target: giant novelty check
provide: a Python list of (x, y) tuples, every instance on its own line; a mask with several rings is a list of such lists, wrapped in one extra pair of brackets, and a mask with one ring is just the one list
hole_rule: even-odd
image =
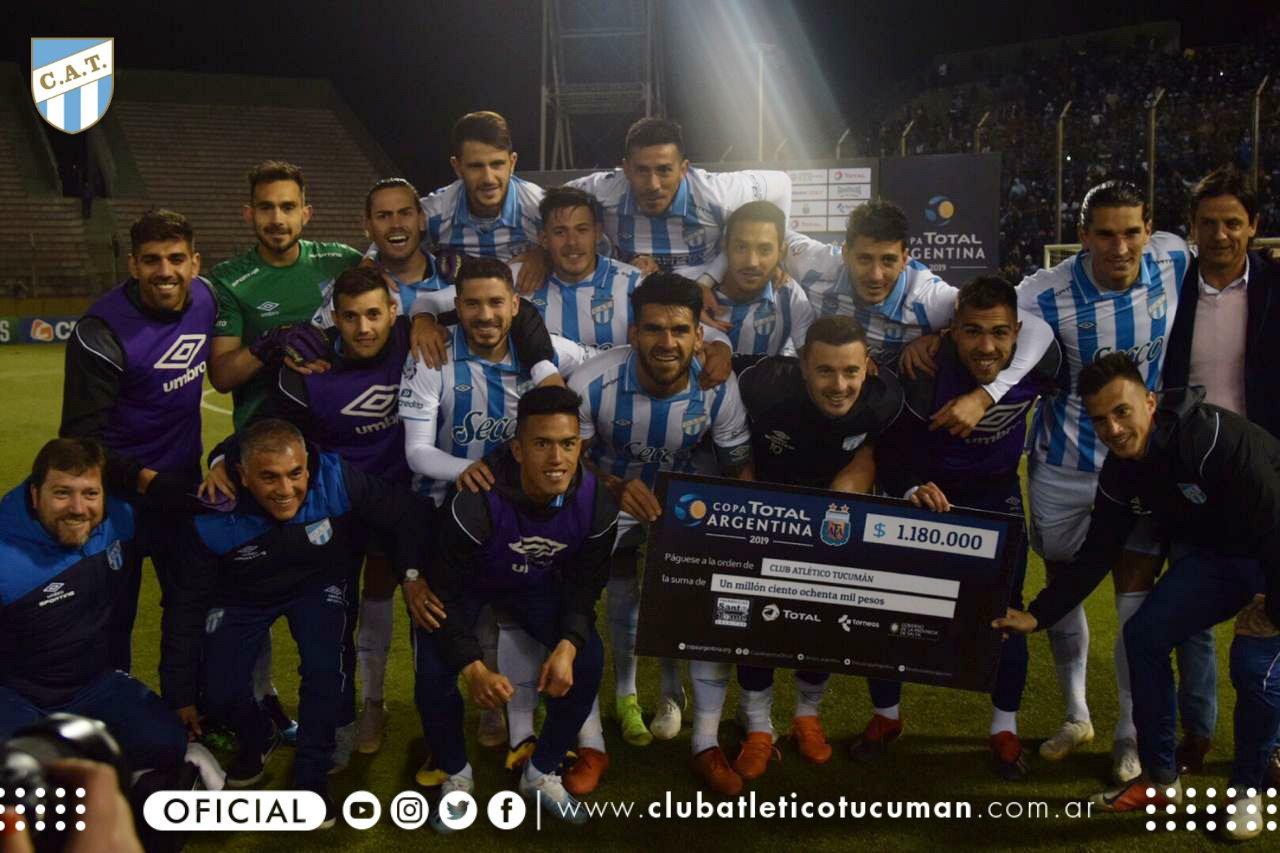
[(1001, 636), (988, 625), (1006, 610), (1016, 559), (1026, 540), (1021, 516), (965, 509), (936, 514), (898, 500), (774, 484), (660, 473), (656, 493), (665, 511), (650, 531), (644, 573), (637, 644), (639, 654), (815, 670), (986, 691), (994, 684)]

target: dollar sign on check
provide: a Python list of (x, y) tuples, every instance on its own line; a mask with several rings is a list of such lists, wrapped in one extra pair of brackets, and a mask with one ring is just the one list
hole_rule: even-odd
[(878, 538), (884, 537), (885, 533), (885, 524), (877, 522), (874, 526), (874, 535)]

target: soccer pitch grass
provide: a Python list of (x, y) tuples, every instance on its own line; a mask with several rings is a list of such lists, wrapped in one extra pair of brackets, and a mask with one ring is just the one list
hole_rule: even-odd
[[(655, 819), (644, 812), (650, 802), (693, 800), (697, 787), (689, 770), (689, 725), (676, 740), (634, 749), (622, 741), (613, 711), (611, 665), (607, 663), (602, 705), (612, 765), (591, 802), (635, 807), (631, 818), (608, 815), (576, 829), (543, 821), (542, 838), (535, 836), (532, 813), (518, 830), (505, 833), (490, 826), (482, 813), (490, 795), (515, 783), (500, 767), (504, 752), (483, 749), (474, 742), (476, 711), (468, 708), (467, 729), (482, 815), (470, 829), (439, 839), (426, 827), (412, 833), (396, 827), (387, 815), (391, 800), (399, 791), (416, 789), (413, 776), (426, 751), (412, 697), (412, 669), (406, 616), (399, 605), (385, 689), (391, 718), (382, 752), (373, 756), (355, 755), (348, 769), (330, 778), (338, 805), (352, 790), (369, 790), (382, 801), (383, 818), (371, 831), (355, 831), (340, 819), (335, 830), (298, 835), (209, 833), (192, 835), (187, 849), (194, 851), (364, 850), (384, 852), (432, 847), (473, 852), (529, 844), (576, 849), (744, 849), (798, 847), (813, 850), (873, 849), (1012, 848), (1067, 850), (1115, 848), (1197, 849), (1218, 839), (1202, 829), (1187, 831), (1182, 813), (1177, 831), (1166, 831), (1162, 813), (1156, 832), (1146, 830), (1147, 815), (1068, 816), (1069, 806), (1109, 784), (1111, 733), (1116, 714), (1112, 654), (1116, 620), (1110, 584), (1104, 584), (1087, 604), (1092, 634), (1088, 692), (1098, 738), (1074, 756), (1057, 764), (1040, 760), (1036, 748), (1062, 721), (1062, 703), (1045, 634), (1031, 637), (1031, 668), (1018, 724), (1033, 772), (1023, 783), (1004, 783), (990, 770), (987, 738), (991, 706), (987, 695), (907, 685), (902, 707), (906, 733), (886, 758), (872, 765), (854, 764), (844, 749), (869, 718), (871, 708), (862, 679), (834, 678), (823, 705), (823, 719), (836, 753), (825, 766), (807, 765), (784, 737), (779, 743), (783, 758), (743, 793), (754, 791), (759, 800), (835, 801), (970, 802), (973, 815), (966, 819), (723, 819)], [(56, 433), (60, 415), (63, 347), (50, 345), (0, 346), (0, 398), (10, 401), (0, 416), (0, 483), (10, 489), (26, 476), (37, 448)], [(1222, 824), (1223, 792), (1229, 767), (1234, 696), (1226, 673), (1230, 625), (1219, 626), (1219, 722), (1206, 776), (1183, 780), (1197, 789), (1197, 823), (1203, 826), (1204, 806), (1215, 803)], [(147, 567), (134, 637), (134, 674), (156, 687), (160, 621), (159, 595), (153, 572)], [(287, 708), (295, 710), (298, 681), (295, 649), (283, 619), (274, 628), (274, 680)], [(207, 450), (230, 428), (230, 398), (210, 391), (205, 398), (204, 437)], [(794, 696), (792, 676), (784, 671), (776, 679), (774, 723), (781, 735), (786, 733)], [(733, 721), (738, 688), (732, 685), (720, 739), (731, 760), (741, 735)], [(640, 669), (640, 703), (651, 710), (658, 694), (657, 664), (643, 659)], [(291, 755), (283, 748), (269, 761), (266, 786), (287, 787)], [(1032, 554), (1025, 591), (1035, 593), (1044, 583), (1043, 564)], [(1203, 793), (1209, 786), (1218, 789), (1213, 801)]]

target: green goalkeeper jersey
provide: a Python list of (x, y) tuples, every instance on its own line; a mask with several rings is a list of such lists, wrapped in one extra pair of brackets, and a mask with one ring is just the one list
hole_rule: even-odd
[[(273, 267), (264, 262), (255, 248), (215, 266), (210, 277), (214, 285), (218, 304), (214, 335), (220, 337), (239, 337), (243, 345), (250, 344), (271, 328), (290, 323), (309, 322), (320, 305), (325, 288), (340, 272), (356, 265), (361, 259), (361, 253), (342, 243), (300, 240), (298, 259), (288, 267)], [(233, 391), (234, 410), (233, 423), (237, 432), (247, 423), (270, 389), (274, 371), (263, 370)]]

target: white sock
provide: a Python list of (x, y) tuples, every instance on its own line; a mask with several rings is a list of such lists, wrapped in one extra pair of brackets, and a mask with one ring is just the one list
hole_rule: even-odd
[(1086, 697), (1089, 630), (1083, 607), (1077, 606), (1053, 626), (1048, 629), (1049, 640), (1057, 674), (1063, 693), (1066, 706), (1066, 718), (1082, 722), (1091, 721)]
[(611, 640), (613, 645), (616, 695), (620, 697), (637, 694), (636, 678), (637, 662), (635, 652), (636, 632), (638, 621), (639, 603), (638, 580), (634, 577), (609, 578), (607, 585), (607, 609)]
[(360, 676), (363, 697), (366, 702), (382, 703), (383, 697), (386, 664), (392, 637), (393, 623), (393, 598), (377, 599), (366, 596), (361, 600), (357, 640), (357, 665)]
[(469, 762), (457, 773), (451, 776), (462, 778), (472, 782), (474, 782), (474, 776), (472, 767)]
[(1009, 711), (1005, 711), (993, 706), (993, 715), (989, 734), (994, 735), (1003, 731), (1007, 731), (1013, 734), (1017, 735), (1017, 712)]
[(185, 762), (196, 767), (206, 790), (217, 791), (224, 789), (226, 775), (218, 761), (204, 745), (194, 742), (188, 744), (185, 756)]
[(692, 751), (694, 755), (712, 747), (718, 746), (718, 730), (728, 686), (731, 665), (727, 663), (696, 661), (691, 661), (689, 665), (693, 689), (694, 717), (692, 735)]
[(1114, 660), (1117, 686), (1118, 714), (1114, 736), (1116, 740), (1129, 739), (1136, 739), (1137, 732), (1133, 719), (1133, 704), (1129, 668), (1124, 640), (1124, 625), (1141, 606), (1148, 596), (1148, 591), (1137, 592), (1117, 593), (1115, 600), (1118, 622), (1114, 652)]
[[(686, 698), (680, 668), (679, 661), (675, 659), (660, 658), (660, 675), (662, 696), (673, 700), (677, 706), (683, 707)], [(692, 677), (692, 665), (690, 671)]]
[(578, 736), (578, 748), (591, 748), (603, 753), (606, 749), (600, 713), (598, 695), (593, 701), (591, 711), (580, 729)]
[(771, 718), (773, 689), (771, 685), (763, 690), (757, 691), (743, 689), (740, 694), (739, 702), (745, 716), (748, 732), (768, 732), (772, 737), (773, 729)]
[(828, 680), (824, 680), (821, 684), (813, 685), (797, 677), (795, 682), (796, 692), (796, 703), (794, 713), (794, 717), (819, 716), (819, 705), (824, 695)]
[(253, 673), (253, 685), (255, 701), (261, 702), (264, 697), (277, 694), (272, 682), (272, 643), (269, 629), (265, 636), (259, 655), (255, 662)]
[(889, 707), (884, 708), (876, 707), (873, 708), (875, 714), (891, 720), (900, 720), (900, 703)]
[(516, 624), (500, 623), (497, 648), (497, 671), (507, 677), (515, 691), (506, 706), (510, 745), (514, 747), (534, 734), (534, 716), (539, 700), (537, 688), (542, 664), (547, 654), (545, 647)]

